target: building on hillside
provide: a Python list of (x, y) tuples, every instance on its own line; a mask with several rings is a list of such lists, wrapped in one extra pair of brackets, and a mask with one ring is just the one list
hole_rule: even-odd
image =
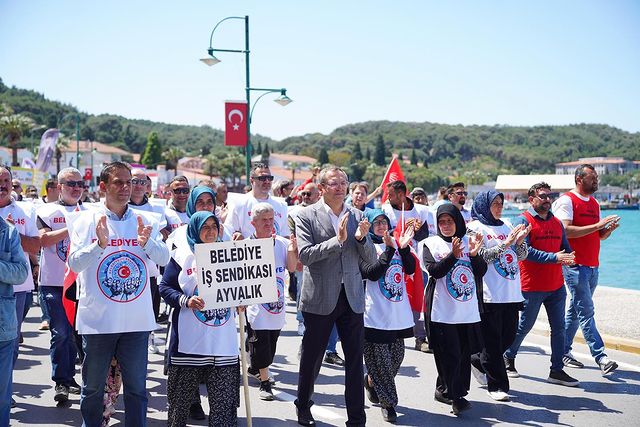
[(576, 168), (582, 164), (591, 164), (599, 175), (612, 174), (617, 174), (619, 175), (640, 169), (640, 161), (635, 161), (627, 160), (621, 157), (588, 157), (584, 158), (580, 158), (576, 161), (556, 163), (555, 168), (556, 174), (571, 174), (575, 173)]
[[(276, 180), (282, 180), (284, 179), (293, 180), (295, 184), (300, 184), (308, 179), (312, 177), (312, 168), (317, 163), (317, 159), (307, 156), (289, 154), (271, 153), (269, 157), (269, 167)], [(261, 162), (261, 155), (257, 155), (252, 158), (252, 163)]]
[(575, 184), (574, 175), (531, 174), (533, 175), (498, 175), (495, 187), (496, 190), (505, 194), (505, 199), (514, 203), (518, 204), (517, 208), (522, 210), (528, 208), (528, 190), (535, 184), (541, 182), (545, 182), (550, 185), (553, 193), (561, 194), (574, 188)]
[[(112, 145), (102, 143), (95, 141), (87, 141), (81, 140), (79, 143), (79, 167), (76, 161), (76, 141), (70, 141), (67, 146), (61, 146), (60, 149), (62, 156), (60, 159), (60, 168), (70, 167), (76, 167), (83, 175), (88, 170), (92, 170), (94, 179), (99, 175), (103, 167), (103, 165), (114, 161), (122, 161), (126, 162), (139, 161), (140, 155), (132, 153)], [(50, 174), (56, 174), (57, 170), (56, 158), (54, 158), (49, 169)]]
[[(12, 150), (8, 147), (0, 147), (0, 164), (11, 165), (12, 161)], [(33, 153), (29, 150), (25, 148), (18, 148), (18, 162), (21, 166), (24, 159), (33, 159)]]

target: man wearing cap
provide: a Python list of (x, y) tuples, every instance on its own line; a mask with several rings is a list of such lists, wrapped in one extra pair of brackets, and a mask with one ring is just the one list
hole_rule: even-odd
[(410, 195), (414, 203), (419, 205), (428, 206), (428, 202), (426, 193), (423, 188), (419, 187), (415, 187), (411, 192)]

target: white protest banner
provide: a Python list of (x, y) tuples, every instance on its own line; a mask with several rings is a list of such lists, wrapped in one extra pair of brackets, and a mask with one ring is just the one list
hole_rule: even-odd
[(198, 293), (205, 303), (205, 310), (273, 302), (278, 300), (275, 270), (274, 243), (272, 238), (264, 238), (194, 245), (197, 270)]

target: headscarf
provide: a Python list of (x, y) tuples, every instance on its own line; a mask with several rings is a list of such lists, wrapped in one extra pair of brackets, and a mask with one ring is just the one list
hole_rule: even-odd
[[(451, 242), (453, 237), (462, 238), (466, 233), (466, 227), (464, 219), (460, 211), (456, 206), (451, 203), (445, 203), (438, 207), (437, 211), (436, 220), (437, 235), (447, 242)], [(444, 236), (441, 232), (438, 222), (439, 218), (445, 214), (450, 215), (453, 219), (455, 223), (456, 228), (454, 236), (448, 237)]]
[(211, 195), (215, 206), (216, 193), (208, 186), (196, 186), (191, 192), (189, 198), (187, 202), (186, 209), (187, 216), (190, 217), (196, 212), (196, 202), (199, 197), (203, 194), (207, 193)]
[(378, 244), (383, 242), (383, 238), (374, 234), (373, 229), (373, 224), (374, 220), (381, 216), (386, 220), (388, 227), (389, 232), (391, 232), (392, 226), (391, 228), (390, 220), (382, 209), (367, 209), (363, 214), (369, 222), (371, 226), (369, 230), (369, 235), (374, 244)]
[(200, 237), (200, 232), (202, 227), (209, 218), (213, 218), (217, 228), (220, 230), (220, 226), (219, 221), (216, 216), (212, 213), (207, 211), (200, 211), (194, 213), (190, 218), (189, 222), (187, 226), (187, 240), (190, 247), (193, 252), (195, 244), (203, 243)]
[(504, 194), (493, 190), (479, 192), (474, 199), (471, 211), (471, 217), (479, 221), (483, 224), (491, 226), (500, 226), (504, 224), (499, 218), (494, 218), (490, 208), (492, 203), (496, 197), (500, 197), (504, 201)]

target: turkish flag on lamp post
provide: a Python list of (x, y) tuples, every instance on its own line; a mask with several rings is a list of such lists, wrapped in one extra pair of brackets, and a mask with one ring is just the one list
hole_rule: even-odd
[(246, 146), (248, 137), (247, 132), (248, 110), (246, 101), (227, 101), (225, 104), (225, 146)]
[(383, 189), (382, 204), (386, 201), (388, 196), (387, 187), (386, 189), (387, 184), (391, 182), (400, 180), (406, 183), (405, 178), (399, 163), (397, 157), (394, 155), (389, 165), (384, 177), (381, 185)]

